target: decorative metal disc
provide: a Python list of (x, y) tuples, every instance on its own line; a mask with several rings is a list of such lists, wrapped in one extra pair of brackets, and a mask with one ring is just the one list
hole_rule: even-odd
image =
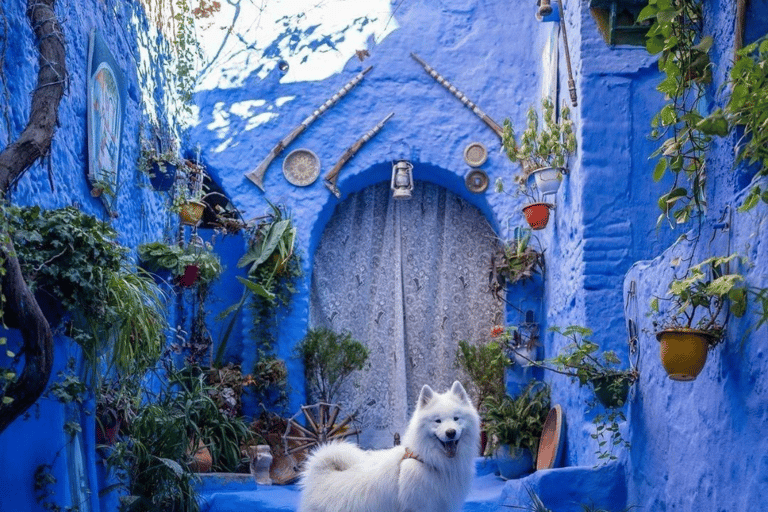
[(472, 169), (465, 177), (465, 184), (468, 190), (474, 193), (482, 193), (488, 188), (489, 182), (489, 177), (482, 169)]
[[(294, 415), (289, 421), (283, 439), (286, 455), (309, 449), (322, 444), (359, 434), (359, 430), (350, 426), (354, 416), (348, 416), (338, 423), (336, 422), (340, 409), (340, 405), (321, 402), (316, 404), (307, 406), (301, 406), (301, 410)], [(303, 425), (298, 421), (303, 417), (307, 422)]]
[(483, 144), (479, 142), (473, 142), (466, 147), (464, 153), (464, 160), (472, 167), (480, 167), (487, 159), (488, 154), (487, 150)]
[(315, 153), (307, 149), (297, 149), (288, 154), (283, 161), (283, 172), (287, 181), (296, 186), (307, 186), (311, 184), (316, 180), (320, 173), (320, 163), (319, 159)]

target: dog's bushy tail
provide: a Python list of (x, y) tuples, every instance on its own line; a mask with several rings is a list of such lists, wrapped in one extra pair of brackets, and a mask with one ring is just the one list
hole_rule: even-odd
[(361, 461), (365, 453), (356, 446), (349, 443), (340, 442), (338, 443), (333, 443), (322, 446), (312, 453), (305, 463), (304, 470), (305, 474), (317, 473), (340, 472), (348, 469)]

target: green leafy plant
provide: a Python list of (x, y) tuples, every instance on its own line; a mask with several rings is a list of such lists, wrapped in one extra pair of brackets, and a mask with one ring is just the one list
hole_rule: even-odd
[(470, 379), (472, 384), (470, 388), (476, 397), (476, 404), (482, 415), (484, 405), (489, 397), (501, 398), (506, 392), (504, 381), (504, 372), (510, 361), (506, 355), (502, 344), (494, 340), (477, 343), (462, 340), (457, 343), (456, 364), (464, 370)]
[(257, 361), (269, 357), (272, 351), (273, 337), (272, 329), (278, 320), (277, 309), (288, 304), (290, 297), (296, 292), (292, 281), (300, 275), (299, 258), (294, 251), (296, 231), (292, 221), (283, 208), (270, 203), (272, 211), (254, 226), (248, 227), (248, 249), (238, 262), (238, 268), (248, 268), (246, 277), (237, 277), (244, 287), (240, 300), (222, 313), (221, 318), (232, 315), (218, 347), (213, 363), (217, 366), (223, 364), (228, 340), (236, 321), (251, 296), (254, 326), (253, 334), (256, 341)]
[(586, 327), (572, 325), (565, 328), (551, 327), (550, 330), (567, 338), (571, 341), (553, 358), (542, 361), (529, 361), (533, 365), (571, 377), (582, 386), (591, 385), (597, 401), (591, 401), (592, 406), (601, 403), (607, 412), (595, 415), (593, 422), (596, 426), (596, 432), (591, 436), (598, 442), (598, 460), (609, 461), (617, 458), (613, 453), (613, 448), (618, 445), (629, 448), (629, 443), (622, 438), (618, 422), (627, 420), (621, 409), (625, 404), (629, 388), (638, 378), (639, 374), (636, 368), (618, 369), (620, 361), (614, 351), (604, 351), (598, 354), (599, 346), (588, 339), (592, 336), (592, 331)]
[(709, 51), (713, 41), (711, 37), (702, 35), (701, 0), (649, 0), (649, 4), (639, 12), (637, 23), (653, 20), (653, 24), (647, 33), (647, 51), (652, 54), (660, 54), (658, 65), (665, 77), (656, 89), (664, 94), (667, 102), (653, 118), (651, 138), (663, 141), (650, 158), (660, 157), (652, 172), (654, 181), (659, 182), (668, 170), (675, 176), (668, 191), (659, 198), (658, 204), (662, 212), (657, 223), (667, 219), (671, 226), (682, 224), (699, 215), (706, 209), (706, 155), (712, 138), (700, 128), (703, 117), (701, 112), (706, 93), (706, 86), (711, 80), (711, 66)]
[[(710, 333), (713, 346), (722, 340), (724, 332), (724, 323), (721, 315), (726, 305), (730, 304), (729, 312), (737, 317), (743, 316), (747, 308), (747, 287), (741, 274), (727, 272), (728, 264), (739, 256), (735, 253), (726, 257), (711, 257), (689, 268), (683, 278), (671, 281), (668, 290), (670, 305), (659, 326), (659, 330), (678, 327), (693, 328)], [(659, 298), (652, 298), (651, 303), (651, 312), (659, 314)]]
[(56, 311), (59, 304), (71, 317), (68, 334), (81, 345), (93, 371), (101, 357), (111, 366), (123, 372), (146, 369), (157, 361), (164, 342), (167, 325), (163, 295), (151, 278), (140, 270), (133, 268), (127, 261), (127, 249), (116, 242), (117, 234), (111, 226), (71, 207), (52, 210), (43, 210), (36, 206), (23, 208), (10, 206), (5, 209), (9, 227), (25, 277), (42, 302), (48, 304), (50, 310)]
[(511, 284), (532, 279), (535, 274), (542, 275), (544, 270), (544, 254), (533, 248), (530, 243), (531, 235), (531, 230), (521, 230), (521, 235), (510, 241), (502, 243), (492, 257), (492, 280), (494, 293), (498, 296), (507, 284)]
[[(710, 135), (725, 136), (738, 125), (744, 129), (737, 143), (736, 164), (746, 161), (749, 165), (758, 164), (757, 176), (768, 176), (768, 123), (766, 123), (766, 112), (768, 112), (768, 34), (741, 49), (737, 53), (737, 59), (731, 68), (727, 84), (731, 91), (725, 108), (718, 109), (699, 123), (699, 128)], [(749, 211), (761, 201), (768, 203), (768, 190), (764, 190), (758, 185), (754, 185), (738, 211)]]
[(337, 392), (352, 373), (364, 369), (369, 356), (369, 349), (359, 341), (355, 340), (349, 332), (338, 333), (326, 327), (317, 327), (309, 330), (304, 338), (296, 347), (296, 353), (304, 363), (305, 374), (308, 387), (309, 395), (317, 397), (320, 402), (333, 403)]
[[(558, 120), (553, 101), (548, 96), (542, 99), (542, 111), (543, 125), (540, 130), (539, 115), (532, 105), (527, 112), (527, 125), (521, 137), (517, 137), (509, 119), (505, 119), (503, 126), (502, 143), (507, 156), (513, 162), (517, 162), (521, 164), (523, 172), (514, 177), (519, 192), (526, 193), (528, 176), (536, 169), (550, 167), (561, 169), (566, 169), (569, 156), (575, 152), (577, 148), (576, 136), (574, 131), (569, 109), (564, 102), (560, 109)], [(503, 181), (497, 179), (496, 188), (498, 192), (503, 191)]]
[(483, 424), (488, 436), (489, 442), (486, 448), (486, 454), (492, 454), (499, 445), (507, 445), (512, 449), (522, 448), (530, 450), (535, 463), (543, 427), (550, 409), (550, 391), (547, 384), (537, 381), (531, 381), (528, 385), (517, 397), (513, 398), (506, 394), (488, 396), (483, 403)]
[(194, 265), (198, 267), (199, 271), (197, 283), (201, 285), (209, 284), (224, 271), (219, 258), (213, 250), (212, 244), (203, 242), (191, 243), (185, 247), (175, 244), (167, 244), (163, 242), (157, 241), (139, 245), (138, 250), (139, 259), (149, 271), (154, 272), (165, 270), (169, 271), (176, 280), (184, 275), (187, 266)]

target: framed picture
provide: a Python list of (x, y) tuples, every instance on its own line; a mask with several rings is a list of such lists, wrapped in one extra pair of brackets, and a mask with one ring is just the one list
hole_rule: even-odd
[(127, 93), (124, 77), (115, 60), (99, 33), (93, 29), (89, 43), (87, 93), (88, 165), (87, 176), (92, 196), (100, 197), (111, 216), (116, 213), (117, 188), (119, 184), (119, 167), (121, 148), (121, 136), (125, 113)]

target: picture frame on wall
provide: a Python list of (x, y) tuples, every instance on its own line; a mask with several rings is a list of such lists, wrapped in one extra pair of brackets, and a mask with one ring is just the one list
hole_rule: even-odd
[(89, 41), (87, 91), (88, 168), (87, 176), (92, 196), (100, 198), (110, 215), (116, 215), (117, 190), (119, 183), (119, 166), (121, 150), (121, 137), (125, 114), (127, 91), (124, 75), (99, 32), (93, 29)]

